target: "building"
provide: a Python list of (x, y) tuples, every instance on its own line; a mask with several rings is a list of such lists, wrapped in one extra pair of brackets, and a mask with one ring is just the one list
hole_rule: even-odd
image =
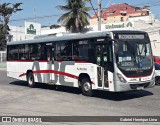
[[(123, 22), (128, 21), (128, 19), (132, 17), (143, 16), (148, 16), (150, 11), (149, 10), (148, 8), (142, 8), (129, 5), (126, 3), (122, 3), (124, 4), (118, 4), (112, 5), (104, 10), (101, 11), (101, 20), (102, 24), (109, 23)], [(97, 24), (97, 13), (93, 15), (90, 20), (90, 25), (94, 25)]]
[[(118, 4), (112, 5), (104, 10), (101, 11), (101, 30), (116, 29), (121, 29), (136, 30), (140, 30), (148, 32), (151, 42), (153, 53), (155, 55), (160, 56), (160, 21), (154, 18), (156, 17), (151, 13), (149, 9), (145, 7), (143, 8), (132, 6), (125, 3), (122, 4)], [(97, 14), (95, 14), (91, 17), (90, 22), (90, 29), (92, 29), (94, 31), (98, 30)]]
[(30, 39), (34, 39), (35, 36), (40, 35), (52, 34), (66, 32), (66, 30), (64, 26), (60, 26), (59, 28), (54, 28), (50, 29), (50, 27), (42, 27), (41, 24), (33, 22), (25, 22), (25, 25), (23, 26), (9, 26), (9, 28), (10, 28), (8, 41), (10, 42), (13, 41), (17, 41)]

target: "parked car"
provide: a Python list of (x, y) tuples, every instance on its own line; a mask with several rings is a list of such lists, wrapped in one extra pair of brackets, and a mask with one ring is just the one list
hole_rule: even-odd
[(160, 56), (153, 56), (155, 64), (155, 83), (156, 85), (160, 85)]

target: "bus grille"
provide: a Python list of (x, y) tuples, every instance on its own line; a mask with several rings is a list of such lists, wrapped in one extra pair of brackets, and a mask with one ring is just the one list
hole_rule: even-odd
[(130, 84), (130, 88), (132, 89), (136, 89), (138, 87), (144, 87), (145, 88), (149, 86), (150, 82), (146, 82), (148, 83), (138, 84)]

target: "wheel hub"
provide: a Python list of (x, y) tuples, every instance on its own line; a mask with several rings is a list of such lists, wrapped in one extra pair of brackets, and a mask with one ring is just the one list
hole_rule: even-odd
[(88, 82), (84, 83), (84, 89), (85, 91), (89, 91), (90, 89), (90, 84), (91, 83)]
[(29, 77), (29, 84), (32, 85), (33, 83), (33, 78), (31, 77)]

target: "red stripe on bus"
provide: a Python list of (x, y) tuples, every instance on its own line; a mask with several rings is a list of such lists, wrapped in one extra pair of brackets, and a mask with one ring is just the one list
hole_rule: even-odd
[(64, 72), (53, 70), (37, 70), (32, 72), (35, 74), (48, 73), (52, 73), (61, 75), (70, 77), (76, 79), (78, 79), (78, 77), (72, 74)]
[[(32, 72), (35, 74), (39, 74), (43, 73), (47, 74), (48, 73), (52, 73), (61, 75), (70, 77), (76, 79), (78, 79), (78, 77), (72, 74), (59, 71), (53, 70), (37, 70)], [(22, 74), (20, 74), (19, 77), (25, 76), (27, 74), (24, 73)]]
[(22, 74), (20, 74), (19, 77), (25, 76), (27, 74), (24, 73)]
[[(70, 77), (76, 79), (78, 79), (78, 76), (68, 73), (54, 70), (37, 70), (32, 72), (35, 74), (39, 74), (43, 73), (47, 74), (48, 73), (52, 73), (61, 75)], [(25, 76), (27, 74), (24, 73), (22, 74), (20, 74), (19, 77)], [(93, 84), (95, 83), (91, 81), (91, 84)]]

